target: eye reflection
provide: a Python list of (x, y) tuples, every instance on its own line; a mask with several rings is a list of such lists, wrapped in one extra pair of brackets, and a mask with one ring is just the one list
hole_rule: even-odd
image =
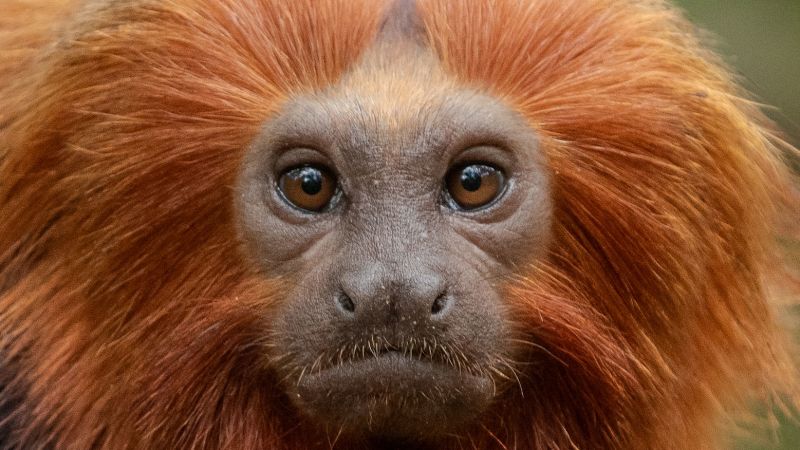
[(496, 199), (502, 192), (505, 185), (505, 177), (502, 171), (495, 167), (485, 164), (478, 163), (455, 167), (449, 172), (446, 178), (446, 188), (449, 195), (460, 209), (467, 210), (474, 210), (487, 205)]
[(337, 180), (327, 168), (309, 165), (291, 169), (283, 173), (279, 179), (278, 188), (287, 202), (300, 209), (313, 212), (320, 212), (330, 203), (336, 191)]

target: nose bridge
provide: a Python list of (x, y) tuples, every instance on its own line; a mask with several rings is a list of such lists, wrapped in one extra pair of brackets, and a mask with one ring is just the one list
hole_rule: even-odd
[[(426, 199), (411, 196), (399, 199), (391, 195), (384, 199), (376, 195), (368, 205), (360, 207), (355, 213), (348, 230), (350, 247), (362, 256), (387, 265), (402, 265), (408, 260), (431, 259), (439, 245), (435, 231), (437, 225)], [(386, 189), (403, 189), (398, 186)]]
[(361, 302), (381, 302), (386, 303), (426, 301), (430, 298), (431, 302), (444, 288), (444, 277), (429, 264), (421, 261), (415, 264), (409, 261), (384, 263), (365, 260), (351, 264), (342, 271), (340, 278), (340, 284), (344, 291), (356, 301)]
[(370, 285), (359, 287), (359, 291), (374, 291), (374, 295), (392, 296), (408, 294), (436, 288), (440, 283), (441, 275), (438, 269), (440, 265), (437, 261), (439, 254), (439, 247), (431, 237), (430, 232), (408, 217), (400, 218), (387, 218), (365, 230), (360, 230), (347, 254), (346, 261), (343, 265), (342, 280), (357, 279), (348, 282), (355, 286), (362, 284)]

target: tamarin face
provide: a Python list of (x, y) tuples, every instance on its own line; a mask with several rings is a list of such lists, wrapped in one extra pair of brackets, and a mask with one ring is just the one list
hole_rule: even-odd
[(319, 421), (356, 432), (414, 436), (445, 433), (475, 418), (512, 377), (513, 335), (499, 286), (514, 266), (541, 255), (547, 244), (551, 217), (548, 177), (535, 134), (520, 116), (498, 100), (467, 89), (451, 87), (424, 51), (412, 45), (381, 44), (339, 84), (316, 96), (302, 96), (288, 100), (279, 114), (268, 122), (250, 150), (238, 188), (241, 232), (254, 260), (267, 275), (291, 279), (290, 289), (269, 326), (273, 341), (271, 358), (277, 371), (284, 376), (285, 391), (300, 410)]
[(698, 41), (681, 15), (662, 1), (590, 0), (1, 0), (12, 5), (0, 28), (0, 448), (274, 450), (423, 448), (452, 449), (650, 449), (715, 448), (720, 415), (780, 390), (796, 394), (796, 373), (765, 297), (771, 265), (772, 214), (789, 185), (773, 134), (762, 115)]

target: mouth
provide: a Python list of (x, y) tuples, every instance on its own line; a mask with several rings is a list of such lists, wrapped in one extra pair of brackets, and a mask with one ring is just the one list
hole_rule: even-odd
[(430, 358), (417, 357), (396, 347), (386, 346), (367, 356), (348, 360), (300, 378), (291, 396), (295, 404), (313, 418), (323, 423), (358, 434), (402, 437), (407, 436), (433, 436), (447, 433), (468, 423), (485, 410), (493, 397), (494, 385), (491, 379)]

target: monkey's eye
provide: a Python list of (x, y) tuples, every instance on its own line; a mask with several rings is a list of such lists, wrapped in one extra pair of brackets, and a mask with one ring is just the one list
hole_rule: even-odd
[(314, 212), (320, 212), (330, 203), (336, 192), (337, 182), (335, 176), (328, 170), (323, 167), (311, 166), (303, 166), (287, 170), (281, 174), (278, 183), (278, 188), (285, 200), (292, 205), (303, 210)]
[(505, 186), (505, 176), (499, 168), (484, 164), (468, 164), (451, 169), (446, 178), (446, 185), (447, 193), (459, 209), (466, 210), (474, 210), (487, 205), (500, 196)]

